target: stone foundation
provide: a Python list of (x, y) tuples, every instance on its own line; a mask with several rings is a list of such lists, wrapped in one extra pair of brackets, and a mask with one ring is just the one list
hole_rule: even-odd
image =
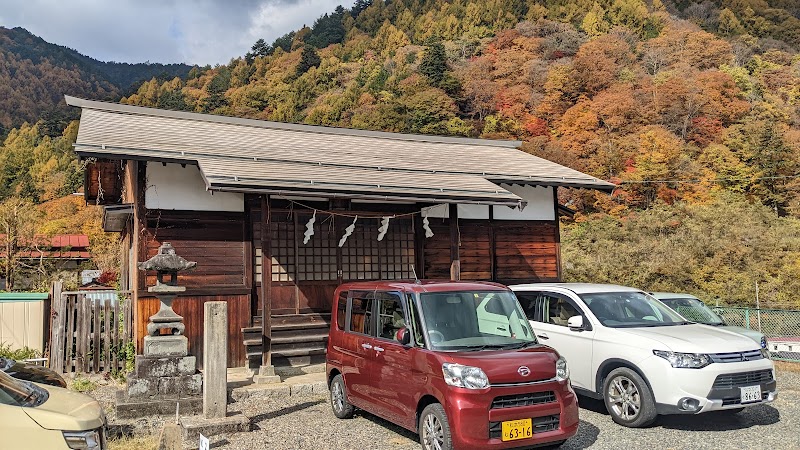
[[(186, 356), (184, 351), (183, 356), (135, 356), (135, 370), (129, 375), (125, 390), (118, 392), (116, 405), (118, 418), (134, 418), (149, 415), (174, 415), (177, 407), (180, 414), (199, 414), (202, 410), (203, 377), (196, 369), (196, 356)], [(165, 336), (169, 338), (186, 338), (182, 336)]]

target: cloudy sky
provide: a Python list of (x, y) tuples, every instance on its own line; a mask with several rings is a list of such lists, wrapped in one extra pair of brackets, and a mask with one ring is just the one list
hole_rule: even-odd
[(244, 55), (258, 38), (262, 38), (271, 43), (275, 38), (305, 25), (312, 25), (317, 17), (341, 4), (348, 9), (354, 0), (70, 0), (2, 0), (0, 10), (0, 25), (8, 28), (22, 27), (50, 42), (73, 48), (84, 54), (103, 61), (134, 62), (179, 62), (202, 65), (227, 63), (231, 58)]

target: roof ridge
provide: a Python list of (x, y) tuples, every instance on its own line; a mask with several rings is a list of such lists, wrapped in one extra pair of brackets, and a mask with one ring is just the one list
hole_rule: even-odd
[(126, 114), (141, 115), (233, 125), (321, 134), (339, 135), (410, 141), (453, 144), (462, 145), (474, 145), (491, 147), (512, 148), (516, 149), (522, 145), (522, 141), (508, 140), (497, 140), (444, 136), (398, 133), (325, 126), (261, 120), (192, 112), (170, 110), (124, 104), (113, 102), (91, 100), (65, 95), (66, 105), (84, 108)]

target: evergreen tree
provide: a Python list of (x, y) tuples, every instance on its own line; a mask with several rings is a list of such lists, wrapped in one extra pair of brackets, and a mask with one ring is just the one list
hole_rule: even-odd
[(302, 50), (301, 59), (297, 67), (296, 73), (298, 77), (299, 76), (305, 73), (312, 67), (317, 67), (321, 64), (321, 60), (314, 47), (310, 44), (306, 44)]
[(427, 48), (419, 66), (419, 72), (426, 76), (430, 81), (432, 85), (438, 86), (444, 80), (447, 69), (447, 60), (444, 46), (440, 39), (436, 38), (432, 38), (427, 43)]

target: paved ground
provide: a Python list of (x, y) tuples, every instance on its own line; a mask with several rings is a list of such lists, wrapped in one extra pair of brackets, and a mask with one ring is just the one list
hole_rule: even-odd
[[(654, 426), (644, 429), (627, 429), (612, 423), (601, 402), (581, 398), (580, 431), (561, 448), (568, 449), (616, 449), (620, 448), (675, 449), (800, 449), (800, 364), (779, 363), (778, 379), (779, 397), (773, 404), (750, 407), (738, 415), (728, 416), (714, 413), (695, 416), (661, 416)], [(236, 390), (228, 411), (243, 412), (252, 418), (253, 431), (212, 438), (212, 448), (236, 450), (284, 449), (419, 449), (418, 436), (367, 413), (361, 413), (351, 420), (338, 420), (333, 415), (318, 374), (296, 377), (292, 386), (281, 386), (271, 390), (242, 388)], [(92, 393), (107, 408), (113, 435), (121, 433), (142, 436), (155, 433), (168, 418), (147, 418), (124, 421), (116, 420), (113, 411), (113, 391), (120, 386), (109, 382)], [(139, 444), (122, 448), (144, 448)]]
[[(697, 416), (673, 416), (660, 418), (653, 427), (645, 429), (628, 429), (615, 425), (604, 410), (602, 403), (581, 398), (581, 422), (579, 433), (564, 445), (563, 449), (615, 449), (622, 448), (673, 449), (693, 448), (724, 449), (800, 449), (800, 373), (779, 371), (779, 398), (770, 405), (754, 406), (737, 415), (706, 414)], [(419, 449), (416, 435), (364, 412), (351, 420), (337, 420), (331, 412), (327, 397), (319, 395), (299, 395), (280, 400), (253, 396), (231, 405), (231, 409), (242, 411), (253, 417), (254, 432), (224, 436), (213, 440), (212, 448), (251, 450), (276, 448), (287, 449)]]

